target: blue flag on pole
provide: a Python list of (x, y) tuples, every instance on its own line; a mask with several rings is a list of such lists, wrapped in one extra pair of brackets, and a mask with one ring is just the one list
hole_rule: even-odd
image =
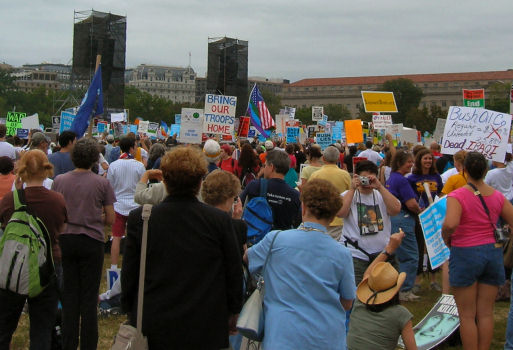
[(74, 119), (70, 130), (75, 132), (80, 139), (82, 137), (88, 128), (91, 117), (98, 115), (103, 114), (103, 102), (102, 79), (101, 66), (100, 64), (87, 91), (82, 101), (76, 116)]

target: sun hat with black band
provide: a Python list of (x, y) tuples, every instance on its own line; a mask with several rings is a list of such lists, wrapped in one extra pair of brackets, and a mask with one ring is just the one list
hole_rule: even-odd
[(379, 262), (374, 267), (370, 273), (358, 286), (356, 293), (358, 298), (362, 303), (372, 305), (377, 305), (385, 303), (392, 299), (399, 291), (406, 277), (406, 273), (402, 272), (398, 273), (396, 269), (388, 262)]

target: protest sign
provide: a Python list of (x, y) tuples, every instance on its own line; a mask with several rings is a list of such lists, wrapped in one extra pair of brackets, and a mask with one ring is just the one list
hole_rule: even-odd
[(478, 108), (461, 107), (451, 106), (448, 113), (443, 136), (442, 149), (442, 154), (454, 154), (460, 150), (481, 152), (488, 160), (500, 162), (504, 162), (511, 124), (511, 115), (506, 113), (499, 112)]
[(312, 121), (322, 121), (324, 113), (323, 112), (323, 107), (321, 106), (312, 106)]
[(443, 264), (449, 257), (450, 253), (442, 238), (441, 231), (442, 225), (445, 217), (447, 202), (447, 198), (444, 197), (431, 205), (421, 213), (419, 215), (419, 219), (424, 235), (428, 254), (431, 266), (435, 269)]
[(17, 129), (17, 136), (22, 139), (28, 139), (29, 131), (29, 129), (25, 129), (21, 128), (23, 129)]
[(332, 126), (332, 136), (333, 140), (338, 142), (342, 140), (342, 128), (338, 126), (334, 126), (333, 128)]
[(387, 126), (392, 125), (392, 116), (390, 115), (373, 115), (372, 118), (373, 127), (375, 130), (378, 129), (386, 129)]
[(316, 143), (320, 146), (323, 151), (329, 146), (332, 144), (333, 144), (332, 139), (332, 135), (329, 133), (317, 133), (316, 136)]
[(288, 114), (290, 118), (290, 119), (294, 119), (295, 117), (296, 108), (295, 107), (291, 107), (285, 106), (285, 114)]
[(111, 113), (111, 121), (112, 123), (117, 122), (122, 122), (126, 121), (125, 113), (123, 112), (119, 113)]
[(365, 112), (369, 113), (372, 112), (383, 112), (394, 113), (398, 112), (393, 92), (366, 91), (361, 91), (362, 97), (364, 104)]
[(60, 123), (60, 128), (59, 133), (61, 133), (66, 130), (69, 130), (71, 127), (74, 119), (76, 115), (71, 112), (63, 111), (61, 112)]
[[(180, 142), (184, 143), (197, 144), (201, 144), (202, 140), (202, 135), (203, 125), (204, 119), (203, 110), (199, 109), (186, 108), (182, 108), (181, 113), (181, 120), (179, 138)], [(176, 120), (176, 114), (175, 116), (175, 122)]]
[(28, 116), (22, 119), (21, 122), (21, 128), (30, 130), (33, 129), (39, 129), (40, 127), (39, 119), (38, 117), (38, 113), (33, 114), (35, 115)]
[(175, 114), (175, 124), (181, 124), (181, 114)]
[(284, 123), (286, 124), (286, 128), (289, 127), (300, 127), (301, 123), (299, 120), (288, 120)]
[(132, 124), (130, 124), (129, 128), (130, 132), (137, 133), (138, 131), (138, 125)]
[(254, 138), (256, 136), (257, 132), (256, 128), (252, 126), (251, 125), (248, 133), (248, 138)]
[(349, 144), (358, 143), (363, 142), (363, 133), (362, 129), (361, 120), (357, 119), (355, 120), (345, 120), (344, 123), (344, 127), (346, 135), (346, 142)]
[(6, 118), (0, 118), (0, 124), (5, 125), (6, 123)]
[(276, 130), (277, 133), (280, 134), (285, 134), (286, 130), (286, 121), (290, 120), (290, 116), (287, 114), (279, 114), (275, 116)]
[(169, 131), (169, 136), (180, 135), (181, 124), (171, 124), (170, 133)]
[(52, 116), (52, 131), (58, 133), (60, 129), (60, 116)]
[(386, 133), (387, 133), (393, 136), (399, 135), (402, 133), (403, 129), (403, 124), (401, 123), (397, 123), (399, 124), (393, 124), (386, 127)]
[(484, 89), (463, 89), (463, 106), (468, 107), (481, 108), (485, 108), (485, 93)]
[(289, 143), (296, 143), (299, 136), (300, 130), (299, 132), (299, 127), (287, 127), (286, 130), (286, 142)]
[(107, 129), (108, 123), (106, 122), (98, 122), (97, 125), (97, 129), (98, 133), (102, 133), (106, 131), (107, 131)]
[[(459, 316), (457, 306), (453, 295), (443, 294), (442, 295), (429, 312), (413, 329), (416, 343), (418, 350), (426, 350), (433, 349), (447, 340), (459, 327)], [(401, 337), (398, 345), (402, 348), (405, 347)]]
[(147, 132), (148, 136), (152, 137), (156, 137), (157, 135), (157, 131), (159, 128), (159, 124), (154, 122), (149, 122), (148, 126), (148, 130)]
[(443, 136), (444, 129), (446, 121), (446, 119), (441, 118), (437, 118), (437, 121), (434, 133), (433, 134), (433, 138), (436, 142), (440, 142), (440, 141)]
[(146, 134), (148, 133), (149, 125), (149, 121), (144, 121), (140, 120), (138, 126), (138, 132), (141, 133)]
[(250, 124), (250, 117), (247, 117), (243, 116), (239, 118), (239, 125), (238, 129), (237, 134), (239, 137), (247, 137), (248, 135)]
[(6, 121), (7, 135), (12, 135), (12, 136), (16, 135), (16, 130), (22, 128), (22, 119), (26, 117), (26, 113), (16, 112), (12, 111), (14, 112), (8, 112), (7, 114)]
[(237, 97), (220, 95), (207, 94), (205, 100), (205, 121), (203, 124), (203, 132), (205, 133), (227, 135), (233, 135), (234, 131), (235, 115)]

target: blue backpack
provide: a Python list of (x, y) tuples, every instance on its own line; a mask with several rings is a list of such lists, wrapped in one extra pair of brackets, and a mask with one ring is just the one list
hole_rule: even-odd
[(271, 231), (273, 223), (273, 212), (267, 200), (267, 189), (268, 181), (262, 178), (260, 181), (260, 193), (258, 197), (254, 197), (246, 204), (242, 218), (246, 223), (248, 227), (247, 237), (249, 246), (253, 245), (259, 242), (267, 233)]

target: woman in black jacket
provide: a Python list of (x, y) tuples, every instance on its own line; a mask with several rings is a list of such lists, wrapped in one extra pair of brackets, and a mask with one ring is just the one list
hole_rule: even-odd
[[(218, 349), (228, 347), (228, 333), (235, 330), (236, 319), (242, 305), (242, 274), (241, 259), (230, 216), (225, 212), (200, 202), (196, 199), (202, 179), (207, 172), (207, 164), (202, 154), (196, 148), (186, 147), (167, 153), (162, 159), (161, 168), (165, 185), (169, 196), (161, 203), (153, 208), (149, 222), (142, 331), (147, 336), (150, 349)], [(136, 321), (138, 277), (142, 228), (141, 207), (130, 213), (129, 217), (122, 277), (122, 305), (129, 314), (129, 321), (134, 326)]]

